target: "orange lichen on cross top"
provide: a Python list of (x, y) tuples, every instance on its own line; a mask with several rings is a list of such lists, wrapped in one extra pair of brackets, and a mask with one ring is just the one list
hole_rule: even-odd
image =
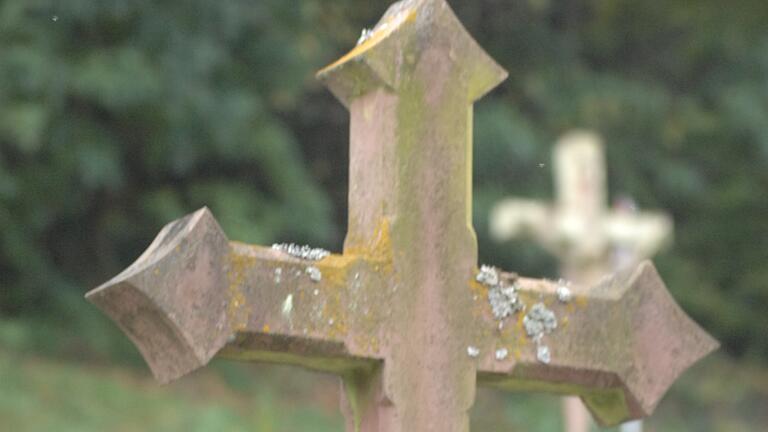
[(368, 36), (363, 40), (353, 49), (345, 55), (333, 63), (319, 71), (317, 75), (322, 75), (359, 56), (368, 51), (394, 32), (400, 26), (405, 23), (414, 21), (417, 15), (417, 10), (407, 9), (388, 17), (377, 25)]

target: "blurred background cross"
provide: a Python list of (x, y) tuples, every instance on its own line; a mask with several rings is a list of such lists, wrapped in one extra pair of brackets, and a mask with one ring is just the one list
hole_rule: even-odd
[[(612, 272), (628, 268), (651, 256), (660, 248), (672, 240), (672, 221), (667, 215), (660, 213), (638, 213), (633, 201), (627, 197), (621, 197), (613, 209), (608, 207), (604, 146), (598, 135), (590, 131), (576, 130), (563, 135), (555, 146), (552, 158), (556, 189), (556, 202), (551, 205), (529, 200), (512, 198), (501, 201), (492, 209), (490, 225), (493, 237), (501, 242), (519, 236), (530, 236), (560, 260), (562, 278), (577, 283), (593, 283)], [(589, 430), (590, 417), (578, 398), (568, 397), (563, 401), (566, 432), (585, 432)], [(639, 421), (621, 426), (624, 431), (637, 431), (640, 427)]]

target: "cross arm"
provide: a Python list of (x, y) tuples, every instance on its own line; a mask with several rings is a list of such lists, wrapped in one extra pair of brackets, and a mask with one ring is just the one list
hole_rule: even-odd
[(605, 227), (606, 235), (614, 244), (636, 251), (637, 255), (643, 257), (651, 256), (658, 250), (671, 242), (673, 235), (673, 220), (667, 215), (662, 213), (648, 212), (636, 213), (615, 211), (607, 214)]
[(231, 246), (230, 288), (233, 292), (232, 306), (236, 309), (235, 336), (221, 352), (223, 358), (291, 364), (317, 370), (341, 374), (353, 371), (371, 370), (380, 359), (378, 335), (382, 321), (380, 306), (385, 292), (382, 288), (388, 283), (386, 273), (381, 270), (381, 263), (364, 256), (351, 254), (341, 255), (332, 254), (317, 261), (309, 261), (288, 256), (284, 253), (273, 249), (233, 242)]
[[(279, 250), (229, 241), (208, 209), (203, 209), (166, 225), (146, 251), (127, 269), (85, 296), (111, 317), (136, 345), (159, 381), (169, 382), (205, 365), (217, 354), (229, 357), (280, 361), (323, 370), (338, 371), (369, 366), (375, 359), (375, 344), (354, 334), (348, 328), (352, 321), (364, 331), (375, 332), (378, 321), (372, 303), (378, 301), (375, 288), (382, 278), (369, 268), (376, 264), (356, 256), (329, 255), (317, 261), (309, 261), (291, 256)], [(341, 306), (357, 301), (361, 312)]]
[[(503, 327), (486, 332), (478, 348), (484, 355), (479, 356), (478, 379), (482, 384), (510, 390), (536, 390), (579, 395), (601, 425), (612, 425), (650, 415), (668, 388), (682, 372), (718, 346), (717, 342), (690, 319), (673, 300), (652, 264), (646, 261), (634, 269), (606, 278), (593, 287), (567, 287), (561, 282), (503, 276), (507, 284), (517, 287), (520, 302), (525, 305), (525, 309), (510, 317)], [(529, 322), (541, 317), (542, 309), (551, 312), (548, 325), (542, 321), (545, 331)], [(493, 320), (486, 305), (482, 315), (486, 321)], [(553, 329), (551, 319), (556, 321)]]
[(591, 257), (600, 257), (612, 246), (622, 247), (633, 251), (637, 257), (649, 257), (672, 241), (673, 223), (670, 217), (662, 213), (647, 212), (637, 213), (611, 211), (595, 216), (591, 219), (531, 200), (523, 199), (504, 199), (493, 208), (490, 217), (490, 227), (493, 237), (499, 240), (507, 240), (520, 236), (526, 236), (535, 240), (553, 254), (561, 256), (576, 253), (576, 258)]
[(534, 200), (509, 198), (503, 200), (493, 207), (490, 217), (490, 227), (493, 237), (500, 240), (508, 240), (523, 234), (549, 245), (553, 240), (551, 230), (554, 217), (552, 208)]

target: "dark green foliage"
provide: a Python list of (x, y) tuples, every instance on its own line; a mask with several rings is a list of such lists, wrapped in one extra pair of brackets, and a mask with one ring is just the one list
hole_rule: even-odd
[[(0, 314), (77, 317), (70, 299), (125, 267), (145, 248), (163, 224), (203, 205), (209, 205), (231, 238), (250, 242), (301, 241), (339, 249), (345, 227), (347, 146), (346, 113), (312, 78), (312, 73), (353, 45), (362, 26), (372, 26), (389, 2), (248, 0), (204, 1), (0, 0)], [(497, 199), (513, 195), (551, 199), (550, 145), (561, 132), (576, 127), (594, 128), (607, 139), (611, 194), (630, 193), (643, 208), (667, 209), (676, 219), (675, 247), (657, 259), (660, 270), (684, 308), (725, 343), (730, 352), (768, 357), (767, 319), (768, 291), (768, 32), (768, 7), (760, 0), (743, 0), (728, 6), (714, 0), (653, 2), (589, 0), (563, 2), (547, 0), (451, 1), (452, 6), (481, 44), (510, 72), (510, 80), (477, 106), (475, 144), (475, 219), (483, 260), (535, 274), (554, 276), (555, 262), (531, 243), (495, 244), (487, 237), (487, 210)]]
[(309, 70), (327, 57), (319, 48), (328, 45), (310, 26), (319, 20), (319, 5), (308, 2), (301, 8), (279, 2), (211, 2), (91, 1), (45, 2), (5, 1), (0, 8), (0, 197), (0, 264), (3, 275), (0, 310), (10, 314), (45, 307), (66, 284), (90, 285), (131, 262), (163, 224), (205, 204), (212, 208), (233, 238), (265, 243), (281, 238), (331, 242), (334, 232), (328, 197), (314, 181), (295, 134), (285, 124), (301, 102)]

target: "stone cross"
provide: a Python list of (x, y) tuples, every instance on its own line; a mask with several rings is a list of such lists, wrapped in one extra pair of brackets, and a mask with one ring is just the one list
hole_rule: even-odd
[(167, 225), (144, 254), (124, 272), (87, 294), (87, 298), (112, 317), (137, 345), (159, 382), (169, 382), (205, 365), (213, 357), (290, 364), (340, 375), (343, 385), (342, 407), (349, 432), (467, 431), (476, 384), (512, 390), (542, 390), (581, 395), (601, 424), (611, 424), (648, 415), (677, 376), (717, 345), (675, 303), (649, 262), (592, 286), (575, 286), (566, 294), (552, 281), (523, 278), (488, 267), (477, 268), (477, 244), (471, 221), (472, 103), (499, 84), (507, 74), (472, 39), (443, 0), (406, 0), (392, 5), (374, 29), (366, 31), (355, 49), (317, 74), (351, 113), (348, 231), (342, 255), (288, 245), (261, 247), (229, 241), (210, 212), (205, 208)]
[[(511, 198), (503, 200), (495, 206), (491, 213), (490, 223), (492, 236), (500, 241), (524, 234), (531, 236), (562, 262), (564, 276), (578, 281), (594, 281), (611, 272), (649, 257), (671, 240), (672, 223), (669, 217), (662, 213), (639, 213), (625, 209), (610, 210), (607, 205), (606, 177), (603, 145), (599, 137), (589, 131), (574, 131), (563, 136), (555, 146), (553, 158), (557, 200), (554, 205), (541, 204), (533, 200)], [(628, 260), (614, 255), (617, 249), (625, 251), (635, 258)]]
[[(523, 234), (531, 235), (543, 246), (560, 259), (562, 267), (561, 273), (569, 280), (583, 284), (594, 283), (606, 274), (636, 265), (642, 260), (649, 257), (672, 239), (672, 223), (669, 217), (661, 213), (637, 213), (633, 204), (625, 197), (613, 211), (608, 208), (604, 154), (604, 148), (599, 136), (591, 132), (578, 130), (565, 134), (555, 146), (553, 160), (557, 193), (557, 203), (550, 206), (530, 200), (506, 199), (496, 205), (491, 214), (491, 231), (494, 238), (504, 240)], [(588, 418), (577, 399), (569, 398), (565, 403), (566, 429), (570, 432), (588, 431)]]

